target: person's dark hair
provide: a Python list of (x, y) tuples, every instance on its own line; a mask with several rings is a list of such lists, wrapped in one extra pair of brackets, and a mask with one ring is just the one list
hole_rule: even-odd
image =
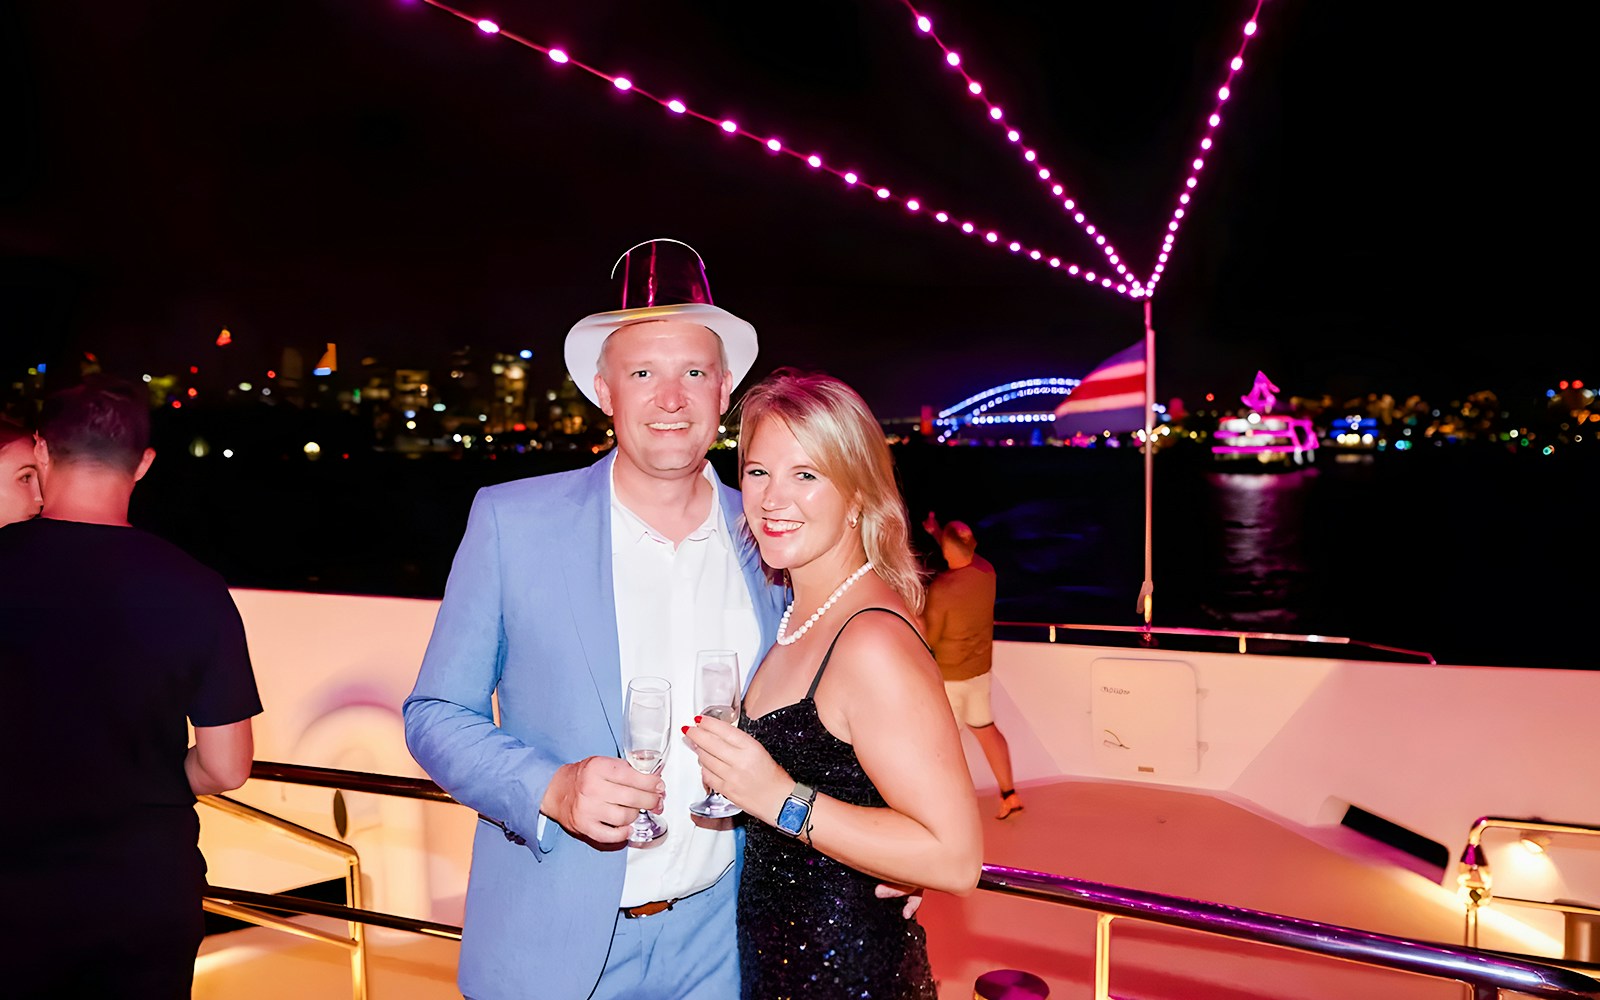
[(4, 448), (18, 441), (26, 440), (31, 442), (32, 434), (18, 424), (6, 417), (0, 417), (0, 448)]
[(130, 473), (137, 469), (150, 440), (150, 414), (145, 390), (126, 381), (106, 376), (91, 376), (82, 384), (53, 394), (44, 402), (38, 423), (38, 435), (48, 444), (51, 463), (90, 461)]

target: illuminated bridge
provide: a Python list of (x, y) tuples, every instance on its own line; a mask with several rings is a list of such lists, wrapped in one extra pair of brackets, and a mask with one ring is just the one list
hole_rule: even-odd
[[(1044, 425), (1043, 430), (1053, 423), (1055, 407), (1080, 384), (1079, 378), (1045, 377), (1014, 381), (987, 389), (940, 411), (934, 419), (936, 441), (941, 443), (960, 432), (963, 427), (1015, 424), (1028, 425)], [(1024, 409), (1000, 409), (1017, 400), (1035, 396), (1049, 396), (1048, 407), (1039, 408), (1036, 404)]]

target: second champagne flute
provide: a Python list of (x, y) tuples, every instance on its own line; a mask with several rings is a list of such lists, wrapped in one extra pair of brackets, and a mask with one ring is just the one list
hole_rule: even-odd
[[(736, 725), (739, 717), (739, 683), (740, 679), (737, 654), (730, 650), (704, 650), (697, 653), (695, 690), (695, 703), (699, 708), (699, 714)], [(705, 798), (692, 803), (689, 807), (691, 813), (704, 818), (720, 819), (739, 815), (742, 810), (713, 789)]]
[[(637, 772), (654, 775), (664, 765), (671, 729), (671, 684), (661, 677), (639, 677), (628, 683), (624, 714), (624, 758)], [(642, 844), (650, 842), (666, 833), (666, 823), (642, 808), (632, 827), (629, 843)]]

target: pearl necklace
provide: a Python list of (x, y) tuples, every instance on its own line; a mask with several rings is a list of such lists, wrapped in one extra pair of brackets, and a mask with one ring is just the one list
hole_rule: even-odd
[(790, 604), (780, 619), (776, 640), (779, 645), (788, 646), (798, 641), (835, 603), (850, 587), (873, 568), (873, 564), (869, 561), (848, 577), (802, 626), (791, 635), (785, 635), (795, 604)]

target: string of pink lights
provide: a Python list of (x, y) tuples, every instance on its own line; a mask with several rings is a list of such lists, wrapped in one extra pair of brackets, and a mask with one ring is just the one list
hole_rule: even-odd
[(1003, 109), (979, 81), (972, 76), (959, 53), (944, 41), (934, 29), (932, 19), (907, 0), (900, 1), (911, 12), (917, 30), (935, 43), (943, 54), (943, 63), (963, 79), (968, 94), (982, 104), (987, 119), (1004, 130), (1005, 138), (1018, 149), (1023, 160), (1042, 183), (1048, 184), (1052, 197), (1061, 199), (1060, 206), (1069, 216), (1097, 245), (1120, 276), (1136, 289), (1140, 289), (1142, 284), (1128, 269), (1107, 237), (1087, 216), (1066, 184), (1064, 176), (1043, 162), (1036, 150), (1023, 143), (1021, 132), (1006, 119)]
[[(1040, 180), (1051, 184), (1052, 194), (1064, 197), (1062, 205), (1101, 249), (1117, 277), (1069, 262), (1036, 248), (1025, 248), (1020, 241), (1006, 239), (995, 229), (982, 226), (944, 210), (929, 211), (916, 196), (897, 196), (888, 186), (869, 182), (856, 170), (836, 167), (817, 152), (807, 152), (791, 147), (775, 136), (762, 136), (740, 126), (732, 119), (709, 115), (690, 107), (680, 98), (665, 98), (642, 87), (629, 77), (611, 74), (577, 59), (565, 48), (541, 44), (502, 27), (491, 19), (473, 15), (437, 0), (422, 0), (427, 4), (474, 26), (484, 34), (502, 38), (539, 53), (558, 64), (570, 66), (610, 84), (614, 88), (652, 102), (674, 115), (697, 119), (732, 137), (759, 143), (772, 154), (802, 161), (811, 171), (834, 175), (847, 186), (870, 190), (880, 202), (899, 205), (909, 212), (958, 228), (963, 234), (977, 236), (985, 243), (1064, 272), (1070, 276), (1130, 298), (1149, 296), (1164, 269), (1204, 158), (1197, 156), (1156, 264), (1148, 284), (1133, 275), (1103, 232), (1098, 232), (1060, 181), (1045, 164), (1035, 168)], [(1003, 112), (983, 94), (983, 87), (962, 69), (960, 57), (933, 33), (930, 19), (902, 0), (913, 12), (918, 29), (934, 38), (945, 53), (946, 64), (960, 71), (971, 95), (982, 98), (990, 119), (1006, 126)], [(1213, 147), (1212, 135), (1220, 122), (1220, 104), (1228, 98), (1234, 75), (1241, 69), (1243, 48), (1255, 31), (1255, 13), (1245, 28), (1245, 41), (1234, 58), (1201, 142), (1202, 152)], [(1037, 152), (1020, 144), (1020, 132), (1007, 126), (1007, 139), (1022, 148), (1024, 160), (1031, 164), (1037, 162)], [(1256, 0), (1256, 14), (1263, 0)]]
[(1103, 231), (1098, 231), (1081, 207), (1081, 199), (1073, 196), (1061, 174), (1044, 163), (1036, 150), (1023, 143), (1020, 131), (1008, 121), (1002, 108), (980, 81), (973, 77), (961, 55), (934, 31), (932, 19), (909, 0), (899, 0), (911, 13), (917, 31), (932, 40), (942, 52), (944, 64), (960, 75), (970, 96), (982, 104), (988, 120), (1003, 128), (1006, 139), (1018, 148), (1024, 161), (1041, 182), (1048, 184), (1051, 196), (1062, 199), (1060, 205), (1081, 229), (1095, 241), (1119, 275), (1137, 291), (1150, 295), (1164, 272), (1207, 155), (1215, 147), (1214, 135), (1222, 120), (1221, 108), (1231, 95), (1234, 78), (1244, 66), (1243, 53), (1257, 30), (1262, 0), (1255, 0), (1255, 6), (1242, 31), (1242, 40), (1232, 58), (1201, 137), (1171, 219), (1167, 224), (1163, 242), (1148, 282), (1143, 282), (1129, 270)]
[(832, 174), (849, 186), (871, 191), (880, 202), (898, 204), (908, 211), (957, 228), (963, 233), (978, 237), (985, 243), (1061, 271), (1073, 277), (1129, 297), (1143, 296), (1144, 291), (1130, 283), (1062, 259), (1037, 248), (1027, 248), (1020, 241), (1005, 239), (998, 230), (966, 220), (959, 220), (955, 213), (943, 210), (927, 212), (920, 199), (914, 196), (896, 196), (889, 186), (868, 181), (856, 170), (835, 167), (819, 153), (797, 150), (776, 137), (759, 135), (740, 126), (734, 120), (709, 115), (690, 107), (680, 98), (665, 98), (641, 87), (629, 77), (610, 74), (573, 57), (567, 49), (544, 45), (505, 29), (493, 20), (472, 15), (437, 0), (422, 0), (427, 4), (474, 25), (483, 33), (503, 38), (542, 54), (558, 64), (570, 66), (607, 82), (617, 89), (653, 102), (673, 114), (697, 119), (715, 127), (727, 135), (761, 144), (772, 154), (786, 156), (802, 161), (812, 170)]
[(1199, 140), (1197, 152), (1189, 164), (1190, 169), (1180, 191), (1159, 252), (1148, 282), (1151, 293), (1161, 280), (1202, 170), (1215, 145), (1214, 135), (1222, 122), (1222, 108), (1231, 96), (1235, 77), (1244, 67), (1244, 52), (1257, 33), (1259, 16), (1263, 0), (1255, 0), (1254, 9), (1242, 29), (1238, 48), (1229, 62), (1225, 77), (1215, 96), (1215, 102)]

